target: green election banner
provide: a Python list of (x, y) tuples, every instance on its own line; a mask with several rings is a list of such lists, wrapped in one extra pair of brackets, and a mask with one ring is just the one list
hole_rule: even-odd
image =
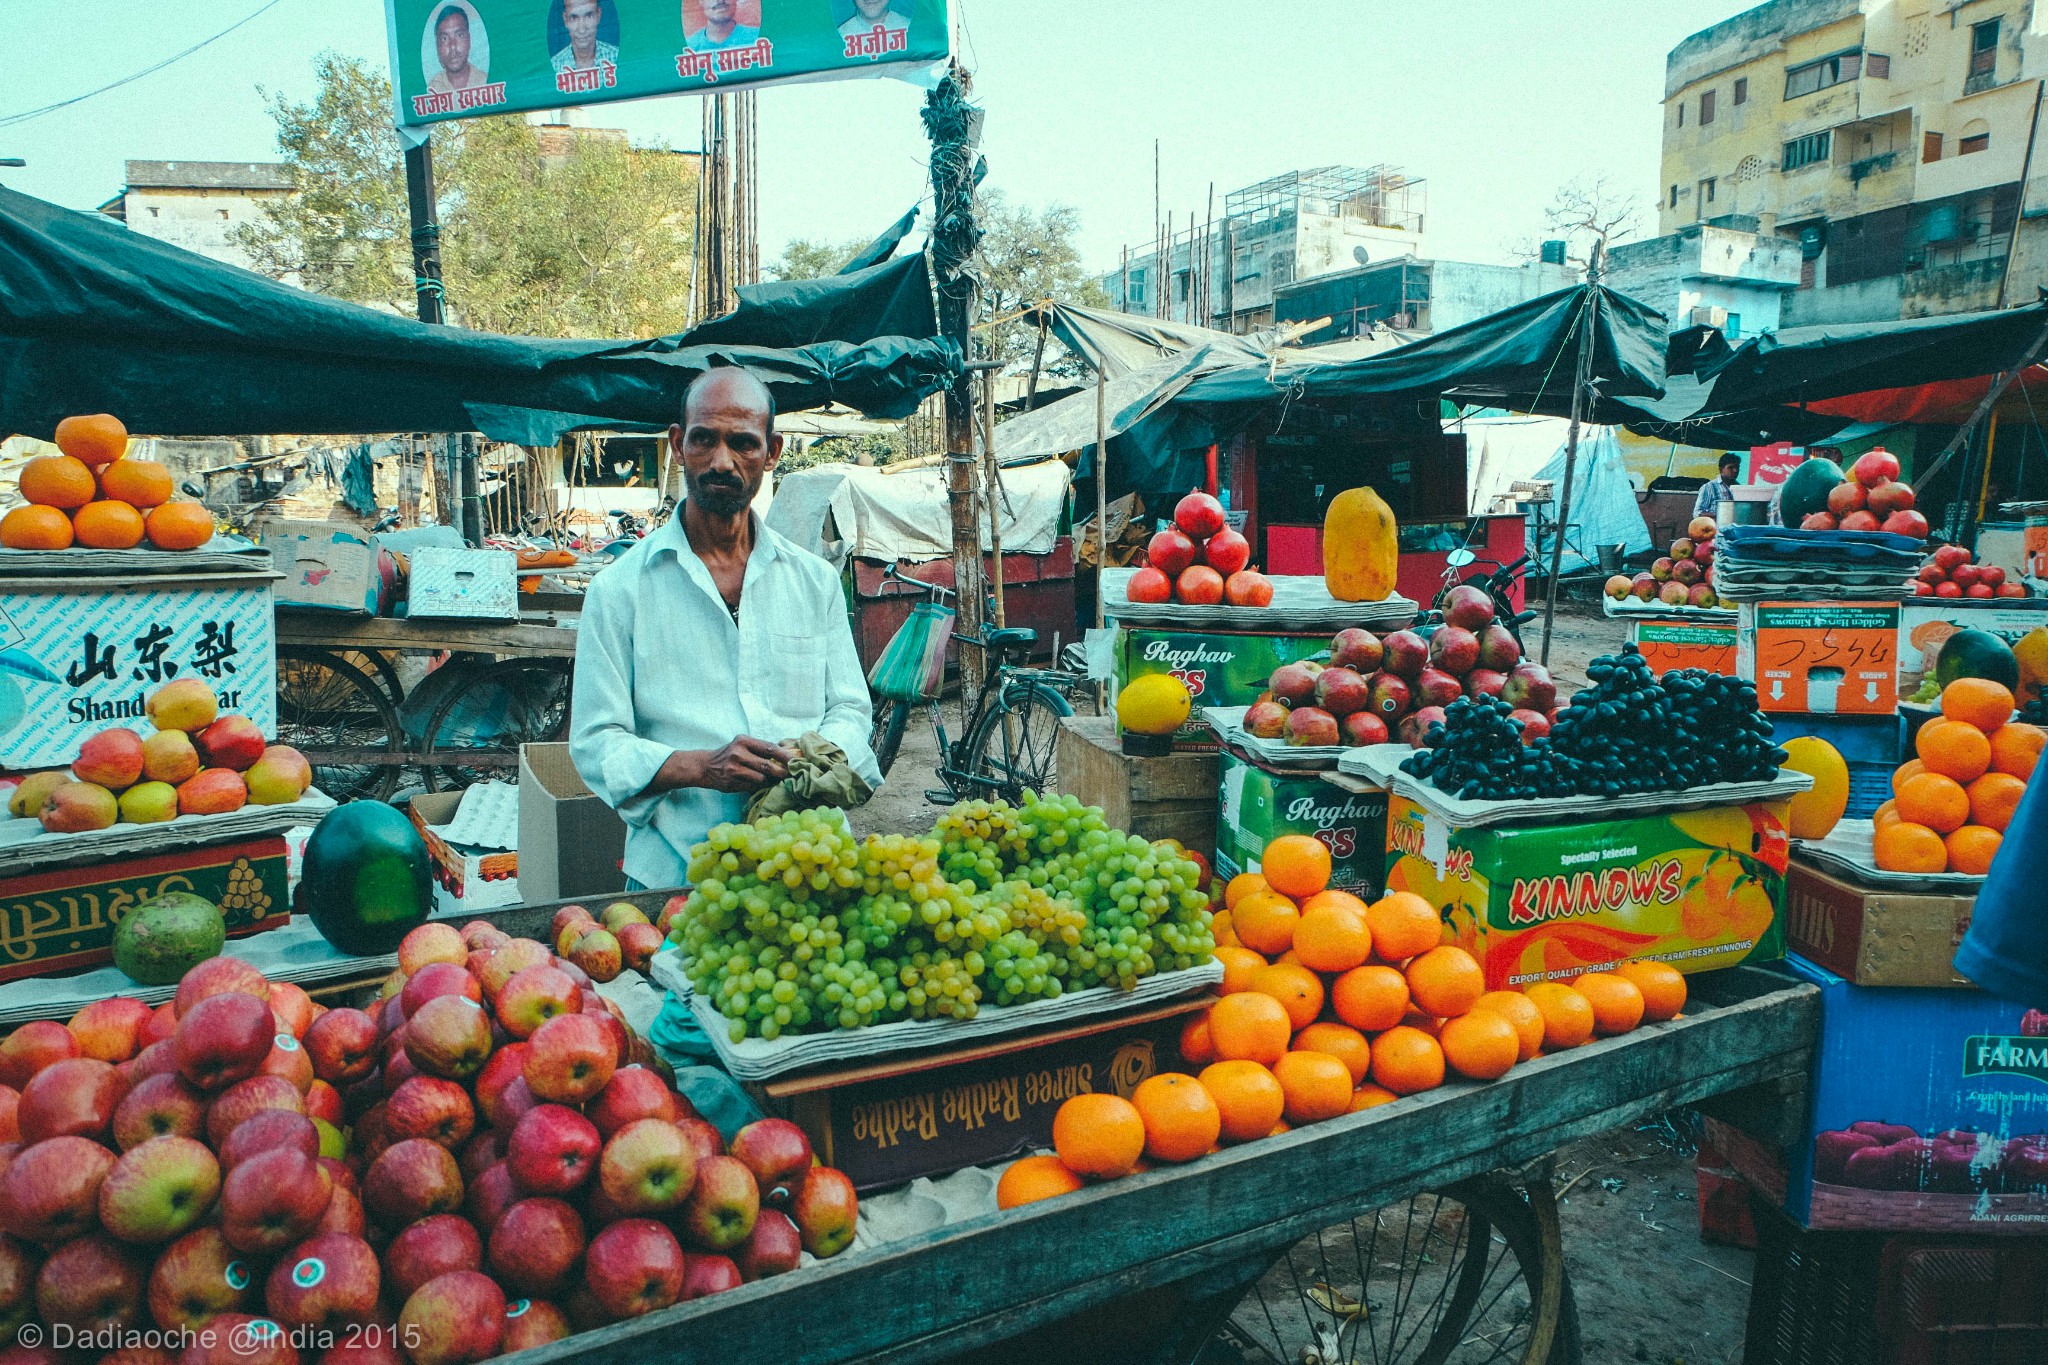
[(399, 124), (416, 125), (492, 114), (792, 82), (892, 75), (914, 78), (950, 55), (951, 27), (947, 0), (387, 0), (387, 24)]

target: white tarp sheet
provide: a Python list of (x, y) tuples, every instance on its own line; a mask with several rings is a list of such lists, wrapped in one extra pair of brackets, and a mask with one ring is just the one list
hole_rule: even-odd
[[(943, 468), (935, 466), (890, 473), (881, 468), (832, 463), (783, 475), (766, 518), (768, 525), (797, 544), (841, 566), (848, 555), (881, 560), (927, 560), (951, 554), (951, 519)], [(1072, 475), (1065, 462), (1051, 460), (1002, 470), (1002, 490), (997, 499), (1004, 553), (1046, 554), (1053, 550)], [(981, 535), (984, 550), (992, 544), (985, 517)]]

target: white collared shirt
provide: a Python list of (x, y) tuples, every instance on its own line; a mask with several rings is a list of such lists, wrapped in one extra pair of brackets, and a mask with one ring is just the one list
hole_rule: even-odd
[(742, 819), (748, 796), (703, 789), (677, 789), (649, 799), (639, 796), (674, 750), (717, 750), (742, 733), (779, 744), (814, 729), (844, 749), (856, 770), (875, 788), (882, 782), (871, 748), (872, 709), (839, 578), (825, 561), (801, 549), (753, 517), (754, 547), (746, 566), (737, 623), (684, 531), (681, 505), (670, 519), (591, 581), (580, 618), (569, 753), (582, 779), (628, 824), (624, 873), (651, 889), (683, 885), (689, 851), (715, 824)]

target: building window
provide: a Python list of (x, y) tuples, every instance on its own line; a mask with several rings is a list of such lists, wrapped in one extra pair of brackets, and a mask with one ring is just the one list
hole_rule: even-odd
[(1678, 201), (1679, 193), (1679, 188), (1675, 183), (1670, 185), (1669, 190), (1669, 207), (1675, 208)]
[(1686, 106), (1684, 101), (1680, 100), (1677, 105), (1677, 126), (1681, 128), (1685, 127), (1685, 110)]
[(1706, 178), (1698, 182), (1696, 203), (1701, 217), (1706, 217), (1706, 206), (1711, 204), (1715, 201), (1717, 180), (1713, 178)]
[(1734, 312), (1728, 312), (1722, 330), (1724, 338), (1730, 342), (1738, 341), (1741, 337), (1741, 314)]
[(1716, 92), (1709, 90), (1700, 96), (1699, 122), (1702, 127), (1713, 122), (1715, 115)]
[(1825, 130), (1783, 143), (1781, 169), (1786, 173), (1829, 160), (1831, 149), (1831, 131)]
[(1732, 103), (1737, 106), (1741, 106), (1747, 102), (1748, 94), (1748, 78), (1737, 78), (1734, 83)]
[(1966, 94), (1989, 88), (1995, 81), (1997, 51), (2002, 21), (1994, 19), (1972, 26), (1969, 61), (1964, 89)]
[(1983, 120), (1973, 120), (1963, 128), (1957, 144), (1957, 155), (1967, 155), (1988, 150), (1989, 142), (1989, 125)]
[(1932, 163), (1941, 160), (1944, 148), (1944, 134), (1937, 132), (1925, 132), (1923, 136), (1923, 162)]
[(1889, 56), (1884, 54), (1866, 54), (1864, 62), (1864, 74), (1872, 78), (1881, 79), (1889, 79)]
[(1861, 50), (1853, 50), (1787, 69), (1785, 98), (1790, 99), (1857, 79), (1861, 68)]

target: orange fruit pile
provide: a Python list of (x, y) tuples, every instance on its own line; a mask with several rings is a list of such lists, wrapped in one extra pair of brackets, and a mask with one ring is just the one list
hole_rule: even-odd
[(1126, 1099), (1092, 1092), (1070, 1098), (1054, 1116), (1054, 1155), (1024, 1157), (1005, 1171), (998, 1193), (1002, 1208), (1070, 1192), (1089, 1179), (1109, 1179), (1143, 1169), (1143, 1161), (1180, 1162), (1441, 1087), (1449, 1077), (1488, 1082), (1539, 1056), (1674, 1018), (1686, 1003), (1685, 977), (1663, 963), (1635, 962), (1517, 991), (1487, 991), (1483, 969), (1465, 949), (1446, 943), (1439, 912), (1419, 896), (1395, 891), (1370, 904), (1327, 885), (1331, 870), (1328, 851), (1308, 836), (1284, 836), (1267, 844), (1261, 871), (1232, 878), (1211, 921), (1224, 974), (1217, 999), (1185, 1023), (1180, 1040), (1182, 1070), (1162, 1071), (1139, 1084)]
[(1892, 779), (1893, 797), (1874, 812), (1873, 855), (1880, 870), (1925, 874), (1955, 872), (1981, 876), (1989, 869), (2048, 736), (2038, 727), (2014, 721), (2015, 700), (2011, 691), (1996, 681), (1960, 677), (1943, 689), (1940, 700), (1941, 716), (1924, 724), (1915, 737), (1915, 756), (1897, 768)]
[(0, 547), (35, 550), (60, 550), (72, 547), (123, 550), (148, 542), (161, 550), (195, 550), (213, 537), (215, 527), (211, 513), (196, 501), (172, 501), (173, 483), (169, 470), (160, 463), (126, 457), (128, 434), (121, 421), (109, 414), (66, 417), (54, 432), (59, 455), (34, 457), (22, 467), (18, 487), (24, 503), (0, 517)]

